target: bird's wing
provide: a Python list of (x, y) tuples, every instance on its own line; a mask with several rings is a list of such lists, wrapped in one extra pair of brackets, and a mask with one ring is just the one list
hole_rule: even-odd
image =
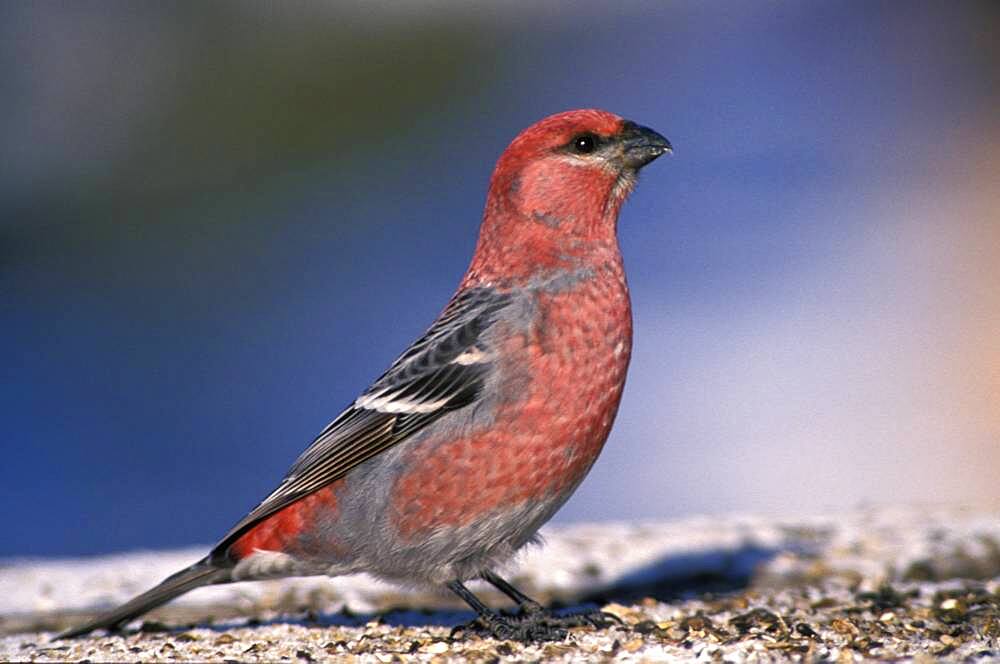
[(427, 332), (396, 360), (389, 369), (323, 430), (296, 461), (278, 487), (241, 521), (234, 526), (213, 550), (212, 559), (224, 558), (230, 545), (260, 521), (293, 502), (335, 481), (360, 464), (405, 439), (447, 412), (467, 405), (476, 400), (493, 362), (491, 349), (484, 339), (484, 333), (496, 320), (498, 312), (510, 303), (512, 297), (489, 288), (475, 288), (458, 293)]

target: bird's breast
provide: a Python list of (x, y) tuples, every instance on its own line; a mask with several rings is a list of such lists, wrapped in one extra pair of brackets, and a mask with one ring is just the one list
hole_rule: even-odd
[[(545, 435), (528, 436), (524, 442), (529, 452), (547, 461), (536, 473), (553, 475), (550, 483), (559, 488), (561, 478), (580, 479), (597, 456), (608, 434), (620, 400), (631, 352), (632, 328), (628, 289), (619, 266), (612, 264), (596, 268), (593, 274), (564, 288), (539, 288), (535, 296), (537, 312), (520, 351), (512, 350), (510, 356), (531, 378), (526, 381), (514, 380), (508, 390), (508, 398), (512, 405), (507, 416), (530, 427), (533, 420), (544, 424)], [(563, 460), (553, 457), (553, 451), (562, 454)]]
[(528, 502), (553, 504), (553, 512), (581, 481), (597, 457), (609, 433), (620, 401), (631, 351), (632, 331), (629, 293), (619, 261), (611, 261), (570, 278), (561, 274), (534, 285), (521, 296), (525, 311), (512, 319), (499, 321), (493, 346), (495, 373), (484, 398), (493, 414), (486, 422), (469, 427), (456, 426), (414, 448), (397, 482), (394, 499), (397, 527), (404, 536), (471, 524)]

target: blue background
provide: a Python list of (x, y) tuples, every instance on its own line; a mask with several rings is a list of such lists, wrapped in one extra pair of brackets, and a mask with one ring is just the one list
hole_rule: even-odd
[(1000, 11), (994, 2), (668, 3), (506, 5), (489, 9), (453, 4), (219, 3), (7, 3), (0, 8), (0, 398), (4, 424), (0, 488), (6, 525), (0, 555), (72, 555), (212, 542), (268, 492), (311, 438), (435, 318), (468, 264), (493, 161), (518, 131), (545, 115), (572, 108), (602, 107), (656, 129), (673, 141), (676, 153), (650, 166), (622, 214), (620, 233), (634, 297), (637, 344), (623, 407), (604, 455), (558, 520), (669, 518), (693, 512), (819, 510), (882, 501), (1000, 501), (1000, 346), (1000, 159)]

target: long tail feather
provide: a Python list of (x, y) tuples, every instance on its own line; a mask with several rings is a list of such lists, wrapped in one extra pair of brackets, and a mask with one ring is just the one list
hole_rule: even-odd
[(201, 586), (227, 582), (230, 578), (230, 571), (213, 566), (205, 559), (172, 575), (155, 587), (120, 606), (78, 627), (70, 629), (58, 635), (57, 639), (78, 637), (98, 629), (112, 630), (118, 628), (139, 616), (189, 591)]

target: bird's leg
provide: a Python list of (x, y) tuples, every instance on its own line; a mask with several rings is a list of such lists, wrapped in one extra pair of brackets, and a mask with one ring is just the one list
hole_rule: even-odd
[(619, 618), (612, 614), (598, 610), (560, 615), (556, 615), (542, 607), (538, 602), (521, 592), (494, 572), (488, 570), (481, 573), (481, 578), (494, 586), (513, 600), (518, 603), (523, 615), (526, 619), (534, 619), (543, 621), (549, 625), (555, 625), (565, 628), (581, 626), (590, 626), (601, 628), (624, 624)]
[(526, 620), (519, 617), (501, 615), (488, 607), (482, 602), (460, 581), (456, 579), (447, 583), (447, 587), (476, 611), (478, 618), (473, 622), (455, 627), (452, 631), (452, 636), (471, 633), (495, 638), (499, 640), (512, 640), (524, 642), (549, 641), (564, 640), (567, 634), (566, 630), (543, 621)]
[(535, 613), (544, 612), (542, 605), (516, 588), (494, 572), (487, 570), (480, 575), (482, 579), (488, 582), (512, 600), (516, 602), (524, 615)]
[(472, 632), (504, 640), (535, 641), (565, 640), (568, 628), (589, 626), (597, 628), (604, 628), (623, 624), (619, 617), (598, 610), (562, 615), (556, 615), (491, 571), (485, 571), (480, 576), (517, 603), (521, 611), (517, 616), (503, 615), (491, 610), (460, 582), (456, 580), (449, 583), (448, 587), (470, 605), (480, 617), (472, 623), (458, 627), (452, 632)]
[(525, 616), (533, 615), (542, 617), (550, 624), (557, 624), (562, 627), (592, 626), (598, 628), (602, 628), (624, 624), (622, 620), (613, 614), (596, 610), (560, 615), (556, 615), (542, 607), (539, 603), (518, 590), (496, 574), (490, 570), (482, 574), (482, 578), (492, 584), (502, 592), (519, 604)]

